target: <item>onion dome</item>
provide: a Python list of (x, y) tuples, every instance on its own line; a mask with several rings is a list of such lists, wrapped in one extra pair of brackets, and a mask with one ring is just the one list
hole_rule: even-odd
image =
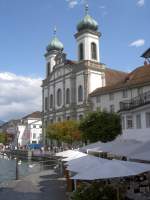
[(83, 20), (79, 22), (77, 26), (77, 30), (80, 31), (85, 29), (89, 29), (95, 31), (99, 30), (98, 29), (98, 22), (97, 24), (96, 20), (93, 19), (88, 13), (88, 5), (86, 5), (86, 13), (83, 19), (81, 19)]
[(50, 43), (47, 47), (47, 51), (55, 50), (59, 51), (63, 51), (64, 47), (62, 43), (56, 36), (56, 28), (54, 31), (54, 36), (51, 42)]

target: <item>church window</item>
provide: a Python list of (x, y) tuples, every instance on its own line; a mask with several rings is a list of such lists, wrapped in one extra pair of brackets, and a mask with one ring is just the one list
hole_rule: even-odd
[(83, 100), (83, 87), (80, 85), (78, 88), (78, 102), (82, 102)]
[(79, 46), (79, 60), (83, 60), (84, 58), (84, 54), (83, 43), (80, 43)]
[(50, 119), (50, 124), (53, 124), (53, 119)]
[(47, 76), (51, 75), (50, 74), (50, 62), (48, 62), (47, 65)]
[(82, 120), (83, 119), (83, 115), (81, 113), (79, 116), (79, 120)]
[(93, 60), (97, 60), (97, 52), (96, 45), (93, 41), (91, 44), (91, 55)]
[(66, 104), (70, 104), (70, 90), (71, 89), (67, 88), (66, 93)]
[(45, 110), (49, 109), (48, 108), (48, 97), (45, 97)]
[(58, 122), (61, 122), (61, 117), (58, 117)]
[(58, 89), (57, 92), (57, 104), (59, 107), (62, 103), (62, 93), (61, 89)]
[(53, 95), (51, 93), (50, 98), (50, 108), (54, 107), (53, 106)]
[(68, 117), (65, 119), (70, 120), (70, 116), (66, 116)]

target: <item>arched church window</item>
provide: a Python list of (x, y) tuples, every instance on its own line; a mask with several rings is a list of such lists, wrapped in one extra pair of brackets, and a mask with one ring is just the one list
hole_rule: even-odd
[(58, 89), (57, 92), (57, 104), (59, 107), (62, 103), (62, 93), (61, 89)]
[(83, 100), (83, 87), (80, 85), (78, 88), (78, 102), (82, 102)]
[(45, 97), (45, 110), (48, 110), (48, 97)]
[(67, 88), (66, 93), (66, 104), (70, 104), (70, 90), (71, 89)]
[(50, 108), (54, 107), (53, 106), (53, 95), (51, 93), (50, 98)]
[(80, 43), (79, 46), (79, 60), (83, 60), (84, 58), (84, 52), (83, 43)]
[(95, 43), (93, 41), (91, 44), (91, 55), (92, 59), (97, 60), (97, 48)]
[(79, 120), (82, 120), (83, 119), (83, 115), (81, 113), (79, 116)]
[(47, 76), (51, 75), (50, 74), (50, 62), (48, 62), (47, 65)]

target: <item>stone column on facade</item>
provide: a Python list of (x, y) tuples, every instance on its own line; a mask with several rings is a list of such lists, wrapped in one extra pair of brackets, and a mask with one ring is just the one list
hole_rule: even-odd
[(77, 113), (76, 108), (77, 104), (76, 100), (77, 102), (76, 93), (76, 74), (73, 72), (71, 75), (71, 107), (70, 105), (71, 113), (71, 118), (73, 119), (77, 119)]
[(63, 73), (63, 77), (62, 75), (63, 81), (62, 79), (63, 83), (63, 120), (67, 119), (66, 118), (66, 112), (65, 105), (66, 101), (65, 103), (66, 97), (66, 90), (65, 77), (65, 68), (64, 66)]
[(56, 93), (55, 84), (56, 86), (55, 81), (55, 74), (54, 72), (54, 76), (53, 89), (53, 112), (54, 110), (53, 115), (53, 121), (56, 122)]

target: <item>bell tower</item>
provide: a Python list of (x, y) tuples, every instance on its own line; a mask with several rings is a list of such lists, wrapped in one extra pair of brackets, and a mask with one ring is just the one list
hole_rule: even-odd
[(57, 37), (56, 34), (56, 28), (54, 28), (54, 34), (53, 38), (50, 43), (47, 47), (46, 49), (47, 51), (45, 55), (47, 65), (46, 63), (46, 76), (48, 77), (53, 70), (53, 66), (54, 67), (56, 63), (55, 58), (58, 53), (63, 51), (64, 47), (63, 45)]
[(78, 23), (77, 28), (77, 32), (75, 35), (75, 36), (77, 43), (77, 53), (78, 61), (85, 60), (89, 60), (97, 62), (100, 62), (99, 44), (99, 39), (102, 33), (98, 32), (98, 24), (89, 14), (89, 9), (87, 4), (85, 7), (85, 15), (83, 19)]

